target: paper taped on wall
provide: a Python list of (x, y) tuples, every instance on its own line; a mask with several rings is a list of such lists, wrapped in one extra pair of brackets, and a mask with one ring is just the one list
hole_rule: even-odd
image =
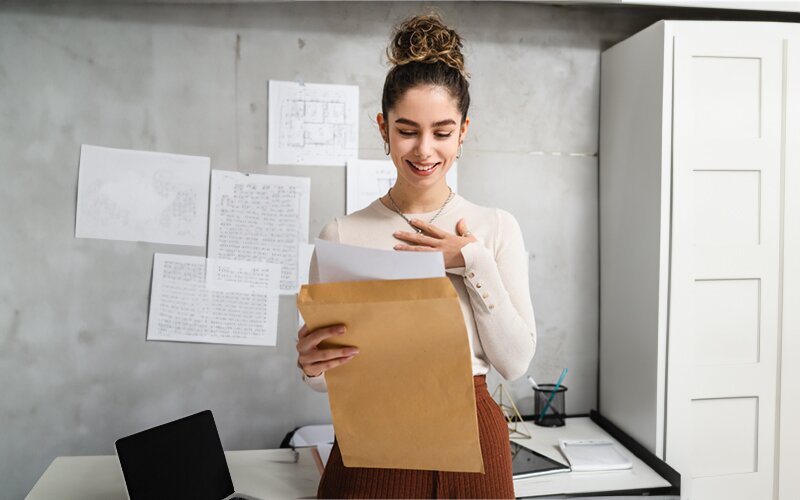
[(156, 253), (154, 257), (147, 340), (156, 340), (251, 345), (276, 346), (279, 295), (278, 290), (280, 266), (277, 264), (212, 260), (207, 264), (204, 257), (177, 255), (169, 255)]
[(82, 144), (80, 157), (75, 237), (92, 238), (201, 246), (205, 246), (207, 219), (210, 158), (202, 157), (117, 149)]
[(359, 90), (358, 86), (303, 83), (270, 80), (269, 87), (268, 163), (273, 164), (334, 166), (344, 166), (347, 159), (358, 158), (358, 120)]
[(213, 259), (222, 259), (280, 264), (281, 268), (280, 293), (293, 294), (298, 291), (298, 261), (299, 245), (308, 243), (310, 192), (310, 178), (248, 174), (213, 169), (211, 177), (211, 209), (208, 243), (208, 258)]

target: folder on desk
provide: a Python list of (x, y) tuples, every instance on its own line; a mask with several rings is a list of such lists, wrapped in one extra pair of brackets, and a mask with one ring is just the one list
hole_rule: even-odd
[(303, 286), (298, 297), (298, 306), (310, 330), (344, 322), (348, 332), (322, 343), (322, 347), (349, 345), (358, 347), (360, 352), (352, 361), (325, 373), (335, 433), (345, 466), (473, 472), (484, 472), (479, 438), (469, 342), (456, 291), (447, 277), (440, 278), (324, 283)]
[(569, 440), (559, 439), (559, 447), (570, 462), (570, 467), (573, 472), (619, 470), (632, 468), (632, 462), (618, 450), (616, 446), (611, 441), (603, 439)]

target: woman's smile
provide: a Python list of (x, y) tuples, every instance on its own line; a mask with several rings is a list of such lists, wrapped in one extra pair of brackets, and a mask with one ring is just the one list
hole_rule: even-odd
[(406, 164), (410, 166), (412, 171), (416, 174), (422, 176), (427, 176), (432, 175), (441, 163), (442, 162), (413, 162), (406, 159)]

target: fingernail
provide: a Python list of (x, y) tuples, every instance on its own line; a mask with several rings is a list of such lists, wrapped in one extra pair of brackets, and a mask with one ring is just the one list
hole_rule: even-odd
[(345, 333), (346, 329), (345, 327), (341, 326), (339, 327), (337, 327), (335, 331), (340, 334)]
[(395, 250), (399, 250), (401, 247), (401, 245), (396, 245), (393, 247)]
[(348, 356), (353, 356), (359, 353), (359, 351), (357, 348), (353, 348), (346, 351)]

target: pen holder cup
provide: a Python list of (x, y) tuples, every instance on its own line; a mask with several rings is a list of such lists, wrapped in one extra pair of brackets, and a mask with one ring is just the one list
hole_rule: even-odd
[(534, 411), (535, 417), (534, 424), (547, 427), (557, 427), (565, 425), (565, 394), (567, 390), (566, 386), (560, 386), (554, 392), (555, 384), (540, 384), (538, 389), (534, 389)]

